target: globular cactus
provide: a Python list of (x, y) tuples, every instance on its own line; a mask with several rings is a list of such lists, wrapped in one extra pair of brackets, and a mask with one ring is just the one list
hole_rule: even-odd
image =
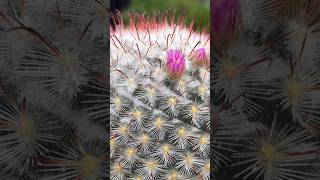
[[(211, 87), (213, 91), (213, 123), (218, 125), (213, 131), (215, 138), (215, 129), (226, 127), (223, 136), (222, 153), (218, 156), (213, 156), (214, 160), (219, 158), (227, 162), (218, 164), (224, 170), (216, 173), (218, 179), (247, 179), (282, 180), (293, 179), (297, 180), (312, 179), (320, 179), (319, 166), (319, 105), (319, 47), (319, 8), (316, 1), (310, 0), (303, 1), (279, 0), (213, 0), (211, 4), (212, 35), (213, 41), (212, 46), (212, 76)], [(213, 145), (213, 155), (218, 149)]]
[(186, 26), (182, 17), (177, 21), (170, 13), (157, 13), (153, 16), (147, 16), (140, 14), (130, 14), (130, 21), (128, 25), (124, 24), (121, 15), (114, 16), (115, 22), (120, 22), (110, 33), (110, 44), (111, 60), (110, 64), (111, 106), (111, 137), (110, 141), (111, 153), (111, 179), (210, 179), (210, 163), (209, 159), (210, 151), (210, 115), (209, 100), (210, 94), (209, 87), (210, 65), (209, 58), (210, 38), (206, 31), (194, 31), (192, 25)]
[(109, 135), (105, 129), (107, 122), (108, 102), (104, 101), (103, 114), (99, 108), (103, 100), (97, 98), (103, 86), (103, 92), (107, 92), (105, 76), (107, 71), (106, 66), (108, 57), (109, 25), (108, 6), (110, 1), (104, 0), (91, 1), (83, 0), (66, 0), (48, 1), (36, 0), (32, 1), (16, 0), (0, 0), (0, 170), (1, 179), (26, 179), (30, 180), (47, 179), (82, 179), (86, 180), (95, 179), (105, 179), (109, 178), (108, 159), (109, 155), (105, 141)]

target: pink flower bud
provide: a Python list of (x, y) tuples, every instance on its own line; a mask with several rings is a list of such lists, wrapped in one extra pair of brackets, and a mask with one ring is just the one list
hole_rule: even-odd
[(167, 53), (167, 61), (166, 65), (167, 71), (169, 75), (169, 76), (174, 77), (179, 77), (184, 73), (185, 67), (185, 58), (181, 51), (177, 50), (169, 50)]
[(208, 60), (209, 61), (208, 55), (207, 54), (205, 48), (201, 48), (199, 49), (193, 53), (193, 55), (191, 59), (193, 60), (196, 65), (200, 66), (204, 65), (208, 65), (209, 64)]

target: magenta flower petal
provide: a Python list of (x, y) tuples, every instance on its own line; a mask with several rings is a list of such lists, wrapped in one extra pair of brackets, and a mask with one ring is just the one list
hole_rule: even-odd
[(177, 71), (179, 74), (182, 70), (182, 64), (180, 63), (176, 65), (177, 69)]

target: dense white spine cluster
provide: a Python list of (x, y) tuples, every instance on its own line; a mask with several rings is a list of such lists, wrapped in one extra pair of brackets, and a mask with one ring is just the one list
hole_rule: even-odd
[[(209, 105), (210, 101), (209, 83), (210, 70), (208, 65), (209, 57), (209, 35), (204, 31), (194, 31), (191, 24), (188, 28), (183, 23), (183, 18), (177, 21), (166, 13), (160, 13), (149, 17), (138, 14), (130, 14), (130, 25), (118, 24), (110, 34), (111, 70), (111, 148), (111, 179), (209, 179), (210, 162), (208, 163), (210, 139), (209, 135), (210, 123)], [(117, 22), (122, 22), (121, 17)]]

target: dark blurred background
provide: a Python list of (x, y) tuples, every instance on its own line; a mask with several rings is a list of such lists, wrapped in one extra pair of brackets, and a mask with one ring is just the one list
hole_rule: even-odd
[[(112, 12), (113, 10), (118, 9), (125, 15), (131, 10), (132, 12), (136, 12), (150, 14), (157, 11), (172, 9), (172, 10), (176, 10), (177, 19), (185, 13), (186, 13), (186, 24), (190, 24), (194, 17), (196, 17), (195, 25), (195, 29), (205, 28), (209, 31), (210, 9), (210, 0), (111, 0), (110, 4)], [(125, 21), (126, 23), (129, 17), (125, 16)]]

